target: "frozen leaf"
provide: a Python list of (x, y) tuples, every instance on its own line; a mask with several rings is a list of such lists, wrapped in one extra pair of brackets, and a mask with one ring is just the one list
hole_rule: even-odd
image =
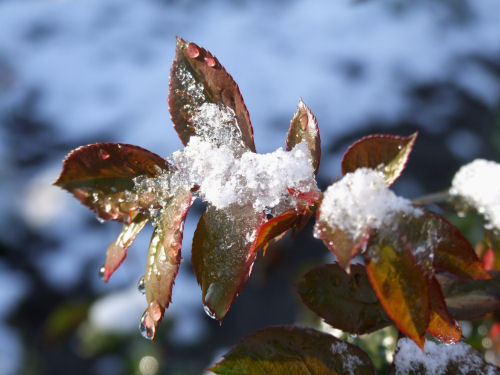
[(294, 327), (273, 327), (260, 330), (251, 335), (246, 337), (233, 347), (231, 351), (225, 355), (223, 360), (209, 370), (220, 375), (301, 375), (305, 374), (316, 375), (335, 375), (344, 374), (355, 375), (375, 374), (375, 370), (371, 361), (367, 354), (357, 347), (334, 337), (311, 329)]
[(500, 270), (500, 231), (496, 230), (486, 230), (485, 236), (486, 242), (489, 246), (490, 253), (489, 258), (490, 256), (490, 262), (493, 269)]
[(220, 321), (224, 318), (234, 299), (242, 289), (249, 277), (257, 254), (251, 251), (257, 229), (264, 221), (263, 213), (254, 211), (252, 206), (241, 206), (233, 205), (227, 208), (219, 210), (212, 206), (208, 206), (201, 218), (194, 234), (192, 250), (192, 263), (198, 282), (201, 286), (203, 302), (209, 314)]
[(410, 136), (406, 137), (387, 135), (370, 135), (359, 140), (349, 147), (344, 156), (342, 162), (342, 172), (344, 175), (362, 167), (374, 169), (381, 171), (384, 175), (388, 185), (390, 185), (399, 177), (405, 166), (418, 133), (415, 133)]
[(430, 280), (429, 287), (429, 296), (431, 312), (428, 329), (429, 333), (447, 343), (456, 342), (461, 338), (462, 334), (460, 324), (453, 319), (446, 305), (441, 287), (435, 277)]
[(443, 275), (438, 275), (438, 280), (442, 288), (449, 311), (455, 319), (461, 320), (478, 318), (488, 313), (500, 310), (500, 272), (491, 272), (492, 278), (487, 280), (465, 280)]
[(329, 324), (337, 329), (354, 334), (364, 334), (380, 329), (393, 323), (387, 315), (373, 290), (369, 280), (364, 266), (358, 265), (352, 265), (350, 274), (346, 274), (338, 264), (320, 266), (308, 272), (300, 281), (298, 285), (298, 291), (304, 303)]
[(371, 238), (367, 252), (367, 272), (373, 287), (379, 299), (385, 310), (400, 330), (423, 348), (425, 339), (424, 335), (427, 329), (430, 317), (429, 294), (426, 272), (417, 264), (405, 235), (387, 230), (385, 231), (378, 231), (377, 235)]
[(304, 141), (306, 142), (310, 151), (312, 159), (311, 161), (314, 168), (315, 174), (317, 174), (319, 168), (321, 153), (319, 128), (315, 117), (310, 110), (300, 98), (297, 111), (291, 121), (287, 136), (286, 148), (288, 152), (293, 149), (296, 145)]
[(104, 266), (104, 271), (103, 278), (106, 283), (110, 277), (123, 261), (125, 259), (128, 247), (132, 244), (136, 237), (146, 224), (149, 219), (145, 216), (141, 214), (137, 214), (130, 224), (125, 223), (121, 232), (117, 239), (108, 246), (106, 253), (106, 260)]
[(143, 175), (147, 177), (155, 177), (168, 168), (168, 164), (164, 159), (157, 155), (137, 146), (115, 143), (98, 143), (80, 147), (72, 151), (65, 159), (61, 173), (55, 184), (71, 193), (83, 204), (96, 212), (99, 218), (106, 220), (115, 220), (130, 223), (136, 211), (139, 207), (138, 197), (133, 193), (134, 185), (133, 178)]
[(450, 345), (434, 343), (428, 340), (425, 344), (425, 350), (421, 350), (412, 342), (406, 338), (402, 338), (397, 342), (393, 373), (399, 375), (414, 375), (418, 374), (427, 375), (492, 375), (500, 373), (499, 368), (487, 363), (482, 359), (480, 354), (467, 344), (463, 343), (458, 343)]
[[(150, 324), (154, 323), (154, 328), (152, 338), (157, 325), (161, 319), (164, 311), (170, 303), (173, 284), (179, 268), (181, 259), (181, 251), (184, 223), (186, 215), (192, 201), (191, 191), (186, 191), (177, 194), (169, 200), (166, 206), (162, 208), (157, 218), (155, 218), (155, 229), (151, 238), (144, 277), (145, 293), (149, 306), (146, 312), (148, 314), (147, 319)], [(158, 317), (157, 309), (160, 312)]]
[(169, 107), (174, 126), (182, 142), (185, 146), (193, 135), (202, 136), (204, 122), (197, 120), (201, 109), (215, 109), (211, 104), (219, 107), (223, 111), (227, 108), (235, 115), (235, 121), (231, 125), (238, 131), (246, 148), (255, 152), (252, 127), (249, 116), (238, 86), (215, 57), (208, 51), (193, 43), (177, 38), (176, 54), (170, 74)]
[(484, 269), (482, 264), (468, 240), (463, 235), (458, 228), (454, 226), (441, 216), (430, 211), (425, 211), (425, 219), (434, 229), (438, 236), (433, 243), (433, 251), (434, 255), (433, 264), (436, 268), (450, 272), (462, 278), (481, 279), (486, 279), (490, 277)]

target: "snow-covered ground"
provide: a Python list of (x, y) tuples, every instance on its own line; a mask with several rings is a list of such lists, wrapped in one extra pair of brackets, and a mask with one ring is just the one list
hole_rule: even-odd
[[(252, 119), (258, 152), (269, 152), (283, 146), (289, 122), (301, 97), (317, 116), (324, 145), (347, 131), (360, 128), (370, 119), (393, 121), (408, 113), (411, 105), (406, 94), (414, 85), (436, 82), (452, 82), (486, 106), (492, 106), (499, 101), (500, 86), (491, 73), (469, 56), (498, 59), (500, 55), (500, 2), (496, 0), (475, 0), (451, 2), (423, 1), (409, 5), (397, 0), (339, 1), (189, 1), (170, 2), (158, 0), (0, 0), (0, 178), (0, 194), (9, 198), (0, 200), (0, 226), (6, 228), (10, 213), (17, 212), (27, 225), (37, 230), (48, 231), (60, 241), (59, 249), (41, 256), (38, 263), (51, 283), (68, 287), (79, 279), (84, 261), (102, 256), (107, 245), (119, 231), (118, 226), (110, 224), (98, 231), (85, 226), (90, 214), (67, 194), (48, 184), (56, 179), (63, 153), (53, 156), (35, 168), (18, 169), (9, 154), (6, 120), (12, 111), (25, 108), (28, 98), (36, 97), (28, 115), (52, 126), (61, 143), (77, 144), (83, 139), (92, 139), (100, 134), (109, 134), (107, 141), (137, 144), (165, 157), (180, 148), (181, 144), (172, 127), (166, 101), (170, 66), (174, 55), (175, 35), (194, 41), (212, 51), (238, 82)], [(96, 283), (95, 289), (107, 293), (114, 287), (134, 283), (143, 272), (148, 235), (142, 235), (129, 253), (129, 258), (114, 276), (109, 288)], [(201, 310), (201, 300), (184, 296), (198, 293), (193, 276), (181, 270), (174, 292), (173, 305), (180, 303), (184, 309)], [(423, 111), (418, 121), (430, 128), (439, 127), (439, 115), (455, 111), (456, 102), (446, 100), (438, 113)], [(183, 257), (189, 259), (190, 241), (196, 219), (188, 216)], [(0, 294), (0, 304), (16, 304), (9, 294)], [(0, 347), (11, 337), (0, 330)], [(5, 234), (8, 241), (16, 241), (16, 232)], [(333, 167), (333, 163), (323, 162), (321, 172)], [(332, 176), (339, 171), (337, 166), (327, 174)], [(127, 329), (138, 329), (131, 321)]]

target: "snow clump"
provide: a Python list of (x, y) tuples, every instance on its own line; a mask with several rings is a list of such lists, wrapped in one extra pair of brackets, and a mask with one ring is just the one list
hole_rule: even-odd
[(196, 135), (190, 137), (185, 148), (174, 153), (167, 159), (171, 167), (155, 178), (135, 178), (136, 190), (148, 192), (156, 196), (160, 202), (165, 202), (179, 190), (188, 190), (198, 185), (197, 196), (219, 209), (223, 209), (233, 204), (241, 206), (250, 205), (257, 211), (265, 211), (275, 209), (272, 214), (276, 215), (293, 206), (293, 199), (287, 188), (295, 189), (303, 192), (318, 191), (312, 164), (312, 157), (306, 142), (299, 143), (291, 151), (284, 151), (281, 147), (272, 153), (260, 154), (250, 151), (242, 141), (242, 135), (233, 110), (221, 104), (205, 103), (197, 108), (197, 115), (191, 120), (196, 130)]
[[(346, 174), (342, 180), (333, 184), (325, 191), (320, 209), (319, 222), (324, 222), (330, 226), (346, 232), (355, 240), (360, 239), (369, 228), (378, 229), (390, 223), (395, 214), (403, 213), (417, 216), (424, 214), (422, 210), (412, 206), (410, 201), (395, 195), (388, 187), (382, 172), (367, 168), (358, 168), (354, 172)], [(319, 230), (318, 223), (316, 230)]]
[(452, 180), (452, 186), (449, 193), (453, 196), (459, 197), (464, 200), (466, 204), (474, 207), (479, 213), (484, 215), (490, 226), (500, 230), (500, 164), (495, 162), (482, 159), (477, 159), (461, 167)]
[(468, 345), (464, 343), (448, 344), (439, 344), (426, 340), (424, 352), (411, 340), (407, 338), (403, 338), (398, 341), (394, 363), (396, 367), (396, 374), (403, 375), (423, 372), (424, 374), (441, 375), (448, 374), (447, 368), (451, 360), (459, 365), (456, 367), (457, 375), (464, 375), (472, 373), (476, 374), (491, 375), (498, 374), (494, 367), (485, 363), (479, 355)]

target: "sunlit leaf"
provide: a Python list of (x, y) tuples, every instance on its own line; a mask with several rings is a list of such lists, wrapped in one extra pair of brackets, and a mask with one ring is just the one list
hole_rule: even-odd
[[(146, 298), (149, 305), (146, 311), (145, 324), (147, 328), (151, 331), (151, 339), (153, 338), (157, 326), (170, 302), (173, 284), (179, 268), (181, 260), (181, 251), (184, 223), (187, 212), (191, 204), (192, 197), (190, 191), (186, 191), (178, 193), (169, 200), (167, 205), (160, 211), (159, 215), (155, 220), (155, 229), (151, 238), (144, 277), (144, 282)], [(150, 325), (154, 322), (154, 328)]]
[(297, 110), (291, 121), (287, 136), (286, 149), (288, 151), (292, 150), (296, 145), (304, 141), (307, 142), (308, 147), (312, 157), (312, 164), (314, 168), (315, 174), (317, 174), (319, 168), (321, 153), (319, 128), (315, 117), (310, 110), (300, 98)]
[(234, 299), (241, 290), (249, 277), (257, 254), (251, 250), (257, 229), (264, 221), (263, 213), (254, 211), (252, 206), (239, 206), (233, 205), (226, 209), (219, 210), (212, 206), (207, 207), (199, 222), (193, 237), (192, 256), (192, 263), (198, 282), (201, 286), (203, 302), (209, 314), (220, 321), (224, 318)]
[(234, 111), (243, 142), (249, 150), (254, 151), (253, 131), (249, 116), (238, 86), (217, 59), (208, 51), (193, 43), (177, 38), (177, 44), (176, 53), (172, 68), (170, 77), (169, 106), (174, 126), (182, 142), (185, 146), (192, 135), (198, 135), (199, 129), (193, 120), (200, 106), (206, 103), (222, 104)]
[(437, 277), (445, 296), (445, 301), (452, 316), (458, 320), (467, 320), (481, 317), (488, 313), (500, 310), (500, 271), (494, 271), (490, 273), (493, 278), (485, 280), (465, 280), (449, 276), (439, 275)]
[(380, 231), (370, 239), (367, 255), (367, 272), (373, 287), (379, 299), (385, 310), (400, 330), (423, 348), (425, 339), (424, 335), (428, 326), (430, 315), (429, 295), (426, 272), (416, 263), (411, 251), (410, 245), (406, 240), (406, 236), (389, 231)]
[(262, 224), (257, 231), (255, 240), (254, 240), (251, 251), (253, 252), (265, 247), (270, 241), (277, 237), (281, 235), (293, 227), (300, 219), (297, 213), (294, 209), (286, 211), (280, 215), (270, 219)]
[(472, 246), (469, 242), (458, 229), (441, 216), (429, 211), (425, 211), (425, 220), (431, 224), (438, 236), (433, 243), (433, 249), (434, 255), (433, 264), (436, 268), (450, 272), (462, 278), (485, 279), (490, 277), (483, 267)]
[(431, 312), (428, 329), (429, 333), (445, 342), (456, 342), (462, 337), (461, 327), (459, 323), (453, 319), (446, 305), (441, 287), (435, 277), (430, 280), (429, 287), (429, 297)]
[(209, 370), (216, 374), (223, 375), (308, 375), (375, 374), (375, 370), (371, 361), (367, 354), (357, 347), (353, 345), (329, 335), (310, 329), (294, 327), (272, 327), (258, 331), (251, 335), (246, 337), (233, 347), (231, 351), (225, 355), (223, 360)]
[(139, 207), (138, 198), (133, 191), (134, 185), (133, 178), (138, 176), (155, 177), (168, 168), (168, 164), (164, 159), (157, 155), (137, 146), (115, 143), (99, 143), (80, 147), (72, 151), (65, 159), (61, 173), (55, 184), (73, 194), (80, 202), (94, 211), (103, 220), (116, 220), (130, 223), (134, 213)]
[(357, 254), (368, 239), (368, 234), (356, 242), (350, 234), (337, 227), (332, 226), (326, 221), (320, 219), (320, 215), (321, 207), (317, 210), (316, 219), (316, 230), (315, 235), (322, 240), (327, 248), (336, 256), (338, 264), (348, 273), (350, 269), (350, 262), (355, 255)]
[(316, 268), (305, 274), (298, 284), (298, 291), (304, 303), (312, 310), (332, 326), (343, 331), (355, 334), (369, 333), (391, 324), (392, 322), (385, 312), (372, 288), (364, 266), (358, 265), (351, 266), (351, 271), (348, 275), (337, 263)]
[(106, 253), (106, 260), (104, 266), (104, 271), (103, 278), (106, 283), (113, 273), (120, 265), (126, 257), (127, 250), (133, 242), (139, 233), (144, 227), (149, 220), (145, 215), (137, 214), (130, 224), (125, 223), (122, 230), (117, 239), (108, 246)]
[(359, 140), (349, 147), (344, 156), (342, 162), (342, 172), (344, 175), (362, 167), (370, 168), (379, 170), (383, 172), (388, 185), (392, 184), (400, 175), (405, 166), (418, 133), (415, 133), (410, 136), (406, 137), (387, 135), (373, 135), (367, 136)]

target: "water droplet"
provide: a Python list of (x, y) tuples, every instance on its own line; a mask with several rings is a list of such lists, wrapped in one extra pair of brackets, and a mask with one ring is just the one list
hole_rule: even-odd
[(359, 336), (356, 334), (351, 334), (349, 336), (353, 339), (355, 339)]
[(207, 316), (211, 318), (212, 319), (216, 319), (216, 317), (215, 313), (211, 311), (209, 307), (206, 305), (204, 305), (204, 310)]
[(404, 147), (402, 145), (398, 145), (398, 150), (400, 150)]
[(208, 66), (212, 68), (216, 66), (216, 62), (214, 58), (212, 57), (207, 57), (206, 56), (205, 61), (207, 65)]
[(102, 149), (99, 150), (99, 155), (103, 161), (104, 160), (109, 159), (110, 155), (106, 150)]
[(144, 295), (145, 293), (145, 279), (143, 275), (138, 281), (137, 286), (137, 288), (140, 293)]
[(101, 266), (99, 269), (98, 274), (99, 278), (103, 280), (105, 279), (106, 270), (105, 266)]
[(193, 43), (189, 43), (186, 50), (187, 54), (190, 58), (197, 58), (200, 54), (200, 52), (197, 46)]
[(154, 336), (154, 331), (150, 326), (149, 328), (147, 322), (149, 319), (148, 313), (149, 312), (145, 311), (142, 316), (140, 320), (139, 329), (141, 333), (141, 334), (145, 339), (152, 340)]
[(97, 221), (102, 224), (106, 222), (106, 221), (105, 219), (98, 216), (96, 216)]

